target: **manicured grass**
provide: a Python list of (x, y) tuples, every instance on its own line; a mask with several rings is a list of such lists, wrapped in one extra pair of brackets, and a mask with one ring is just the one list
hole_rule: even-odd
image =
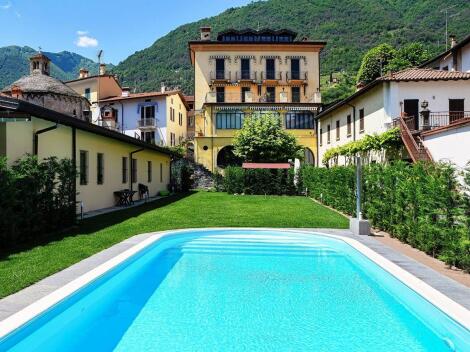
[(197, 192), (191, 194), (172, 197), (142, 206), (100, 216), (86, 220), (74, 231), (45, 243), (36, 243), (13, 253), (6, 253), (0, 257), (0, 297), (6, 296), (32, 284), (79, 261), (134, 235), (141, 233), (172, 229), (206, 227), (249, 227), (320, 228), (347, 228), (348, 222), (346, 218), (304, 197), (256, 196), (234, 196), (223, 193)]

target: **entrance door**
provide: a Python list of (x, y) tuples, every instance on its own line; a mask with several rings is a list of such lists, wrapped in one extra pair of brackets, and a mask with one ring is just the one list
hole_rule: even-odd
[(414, 126), (417, 131), (419, 128), (419, 100), (417, 99), (405, 99), (404, 102), (404, 111), (407, 117), (414, 117)]
[(300, 79), (300, 68), (299, 59), (291, 59), (291, 79), (296, 80)]
[(450, 119), (449, 123), (451, 123), (460, 119), (464, 117), (464, 99), (449, 99), (449, 119)]
[(216, 59), (216, 79), (224, 79), (225, 77), (225, 60), (223, 59)]
[(241, 59), (241, 78), (244, 79), (250, 79), (250, 59)]

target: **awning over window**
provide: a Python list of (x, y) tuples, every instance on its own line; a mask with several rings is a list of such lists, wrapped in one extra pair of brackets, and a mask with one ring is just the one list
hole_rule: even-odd
[(243, 163), (241, 168), (248, 169), (287, 169), (291, 168), (291, 164), (289, 163)]
[(137, 113), (140, 113), (142, 107), (155, 106), (155, 111), (158, 111), (158, 103), (154, 102), (145, 102), (143, 103), (139, 103), (137, 107)]

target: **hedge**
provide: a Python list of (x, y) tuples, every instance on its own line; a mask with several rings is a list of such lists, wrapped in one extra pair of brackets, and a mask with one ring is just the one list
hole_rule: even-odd
[[(389, 165), (373, 164), (363, 168), (363, 213), (373, 226), (386, 232), (406, 243), (444, 261), (448, 264), (470, 270), (470, 201), (468, 193), (462, 192), (455, 170), (450, 164), (410, 164), (399, 161)], [(312, 197), (347, 214), (355, 215), (355, 174), (354, 167), (346, 167), (320, 168), (306, 167), (302, 169), (303, 183)], [(467, 188), (470, 183), (470, 177), (467, 172)]]
[(0, 158), (0, 195), (0, 242), (3, 249), (35, 239), (39, 239), (52, 232), (69, 227), (75, 223), (76, 211), (74, 191), (77, 174), (70, 159), (59, 160), (53, 157), (46, 159), (40, 163), (35, 156), (27, 155), (9, 167), (5, 158)]
[(294, 184), (294, 169), (246, 169), (232, 166), (225, 169), (223, 182), (226, 192), (232, 194), (250, 194), (261, 195), (265, 194), (272, 195), (292, 195), (298, 193), (298, 189)]

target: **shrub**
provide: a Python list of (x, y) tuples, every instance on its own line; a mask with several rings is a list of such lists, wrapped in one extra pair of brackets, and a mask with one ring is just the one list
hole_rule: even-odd
[(40, 163), (35, 156), (26, 155), (8, 168), (6, 159), (0, 159), (0, 191), (3, 195), (0, 199), (0, 241), (6, 248), (24, 242), (35, 239), (39, 239), (52, 232), (71, 226), (75, 221), (76, 210), (75, 203), (75, 184), (77, 174), (70, 159), (59, 160), (53, 157), (46, 159)]
[(178, 192), (188, 192), (192, 187), (194, 182), (193, 177), (194, 169), (186, 159), (179, 159), (171, 162), (171, 175), (172, 177), (170, 190)]
[[(409, 164), (400, 161), (389, 165), (375, 164), (363, 167), (363, 199), (362, 210), (373, 226), (388, 232), (394, 237), (448, 263), (470, 271), (470, 202), (468, 194), (460, 192), (456, 172), (450, 164)], [(303, 185), (308, 188), (309, 195), (324, 203), (350, 215), (355, 215), (355, 171), (353, 166), (346, 167), (320, 168), (306, 167), (302, 169)]]
[(244, 192), (244, 176), (243, 169), (239, 167), (230, 166), (225, 169), (224, 184), (225, 189), (227, 193), (234, 194), (239, 194)]

